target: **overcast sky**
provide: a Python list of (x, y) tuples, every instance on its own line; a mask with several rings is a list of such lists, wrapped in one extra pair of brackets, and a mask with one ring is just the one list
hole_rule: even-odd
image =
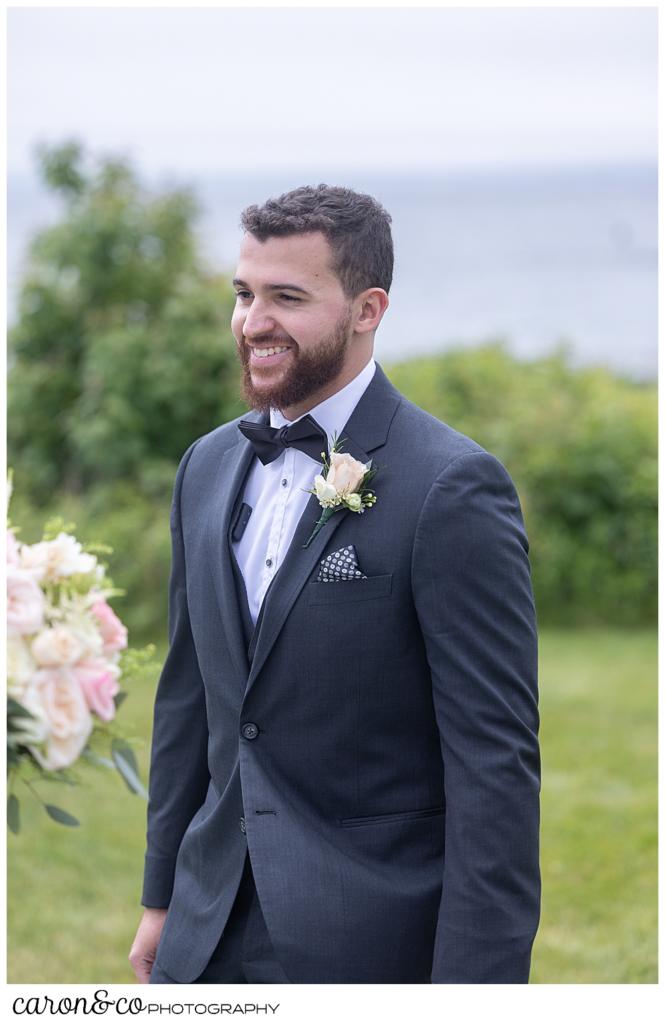
[(656, 160), (656, 10), (609, 8), (408, 9), (409, 8), (13, 8), (8, 15), (9, 101), (8, 124), (8, 172), (30, 169), (32, 144), (77, 135), (92, 149), (126, 153), (148, 172), (204, 172), (302, 166), (402, 168)]

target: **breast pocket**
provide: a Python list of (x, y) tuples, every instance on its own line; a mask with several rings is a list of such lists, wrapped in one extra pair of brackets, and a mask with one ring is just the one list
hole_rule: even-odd
[(314, 582), (309, 584), (307, 588), (307, 598), (309, 604), (342, 604), (391, 596), (393, 573), (360, 579), (346, 580), (331, 582)]

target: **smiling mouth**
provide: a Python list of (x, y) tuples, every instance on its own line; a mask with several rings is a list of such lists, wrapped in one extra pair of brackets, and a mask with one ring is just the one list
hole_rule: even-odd
[(289, 350), (290, 346), (274, 346), (262, 348), (253, 346), (249, 346), (253, 356), (259, 359), (265, 359), (280, 354)]

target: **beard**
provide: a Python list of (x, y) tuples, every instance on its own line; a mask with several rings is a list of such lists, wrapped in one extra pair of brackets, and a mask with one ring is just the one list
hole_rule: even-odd
[(349, 330), (352, 318), (350, 308), (337, 322), (329, 335), (304, 352), (289, 336), (261, 336), (261, 345), (291, 345), (292, 359), (290, 369), (273, 384), (269, 382), (258, 387), (253, 382), (250, 369), (250, 348), (243, 336), (236, 348), (243, 372), (241, 387), (243, 400), (252, 408), (262, 413), (267, 413), (271, 407), (281, 410), (302, 403), (326, 386), (340, 374), (344, 365), (350, 339)]

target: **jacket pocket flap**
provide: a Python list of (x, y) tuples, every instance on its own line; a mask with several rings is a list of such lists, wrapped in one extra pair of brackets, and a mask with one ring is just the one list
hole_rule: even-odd
[(443, 814), (445, 810), (445, 806), (437, 806), (437, 807), (407, 811), (360, 817), (339, 819), (340, 826), (347, 828), (391, 822), (407, 821), (422, 818), (426, 818)]

